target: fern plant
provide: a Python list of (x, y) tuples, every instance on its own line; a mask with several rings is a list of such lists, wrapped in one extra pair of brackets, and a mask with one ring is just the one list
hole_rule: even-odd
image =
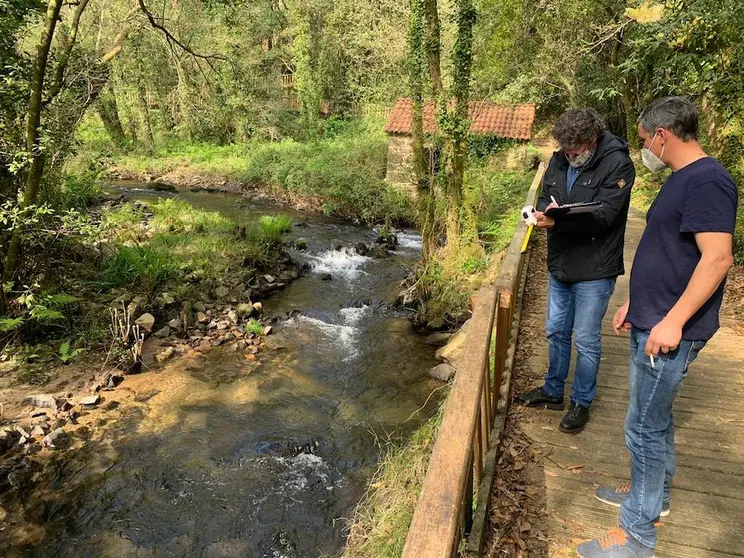
[(78, 348), (72, 349), (71, 344), (69, 340), (64, 340), (60, 346), (58, 355), (63, 364), (69, 364), (73, 359), (85, 351), (83, 348)]

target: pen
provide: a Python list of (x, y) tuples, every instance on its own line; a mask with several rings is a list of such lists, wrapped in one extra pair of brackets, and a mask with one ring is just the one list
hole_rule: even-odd
[(559, 205), (555, 198), (551, 195), (550, 198), (553, 203), (557, 206), (559, 206)]
[(654, 368), (655, 368), (655, 364), (654, 357), (653, 355), (650, 355), (650, 359), (651, 367)]

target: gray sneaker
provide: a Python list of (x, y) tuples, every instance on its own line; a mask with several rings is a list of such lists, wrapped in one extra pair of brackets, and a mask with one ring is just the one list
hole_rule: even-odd
[(584, 558), (655, 558), (654, 549), (644, 546), (633, 539), (626, 531), (621, 528), (617, 528), (607, 532), (604, 536), (598, 538), (591, 541), (580, 544), (577, 548), (577, 553), (579, 557)]
[[(620, 507), (625, 500), (630, 496), (631, 486), (631, 482), (627, 482), (614, 487), (599, 487), (595, 492), (595, 498), (602, 502), (615, 507)], [(667, 517), (670, 513), (670, 506), (669, 502), (663, 502), (660, 517)]]

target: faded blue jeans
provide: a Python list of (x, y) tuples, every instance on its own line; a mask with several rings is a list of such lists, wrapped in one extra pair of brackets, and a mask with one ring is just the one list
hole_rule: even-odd
[(544, 389), (549, 396), (556, 397), (563, 396), (565, 383), (570, 367), (572, 336), (578, 354), (571, 400), (584, 407), (590, 407), (596, 393), (596, 386), (601, 354), (601, 327), (615, 284), (615, 278), (590, 281), (564, 282), (550, 274), (546, 330), (549, 346), (549, 368), (545, 380)]
[(660, 516), (663, 502), (669, 502), (669, 489), (676, 465), (672, 408), (675, 397), (687, 373), (688, 367), (697, 357), (699, 352), (705, 345), (705, 341), (691, 341), (683, 340), (675, 351), (655, 357), (654, 368), (644, 352), (650, 332), (633, 328), (630, 341), (630, 373), (629, 382), (630, 400), (625, 426), (625, 437), (631, 460), (631, 496), (622, 503), (620, 525), (637, 541), (654, 549), (656, 542), (655, 521)]

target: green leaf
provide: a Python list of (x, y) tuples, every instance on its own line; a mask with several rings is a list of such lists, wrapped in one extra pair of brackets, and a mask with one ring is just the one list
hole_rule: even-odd
[(8, 333), (19, 329), (23, 324), (25, 320), (21, 317), (14, 318), (0, 318), (0, 333)]

